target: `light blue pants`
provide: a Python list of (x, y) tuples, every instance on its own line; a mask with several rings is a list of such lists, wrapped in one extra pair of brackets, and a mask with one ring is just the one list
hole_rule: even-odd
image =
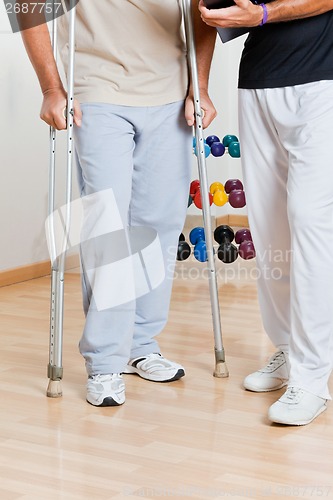
[[(82, 126), (74, 131), (77, 157), (79, 184), (82, 196), (91, 195), (111, 188), (124, 226), (142, 226), (154, 229), (157, 233), (161, 244), (166, 274), (161, 284), (150, 292), (136, 299), (120, 305), (100, 310), (96, 306), (85, 267), (84, 258), (82, 264), (83, 300), (86, 319), (84, 330), (79, 346), (86, 363), (88, 375), (98, 374), (117, 373), (123, 372), (129, 359), (155, 352), (161, 352), (154, 337), (161, 332), (167, 322), (178, 238), (183, 226), (186, 215), (191, 169), (191, 150), (192, 130), (187, 126), (184, 116), (184, 102), (179, 102), (157, 107), (131, 107), (97, 103), (86, 103), (81, 105), (83, 115)], [(89, 213), (90, 225), (97, 224), (101, 214), (96, 210)], [(109, 285), (116, 288), (125, 285), (116, 280)]]

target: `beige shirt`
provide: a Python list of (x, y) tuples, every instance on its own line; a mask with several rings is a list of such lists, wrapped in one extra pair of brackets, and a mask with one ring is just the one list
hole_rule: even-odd
[[(185, 45), (181, 33), (181, 10), (178, 0), (80, 0), (77, 6), (75, 67), (75, 94), (80, 102), (103, 102), (131, 106), (157, 106), (185, 99), (188, 83), (188, 76)], [(68, 19), (63, 15), (59, 20), (59, 46), (60, 54), (66, 70), (66, 65), (68, 50)]]

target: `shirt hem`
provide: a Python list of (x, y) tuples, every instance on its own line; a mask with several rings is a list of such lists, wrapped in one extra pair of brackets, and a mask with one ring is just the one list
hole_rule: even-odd
[(111, 104), (115, 105), (135, 107), (144, 107), (159, 106), (185, 100), (186, 96), (186, 92), (180, 92), (172, 94), (153, 96), (144, 96), (141, 98), (131, 96), (119, 95), (110, 95), (110, 93), (99, 92), (97, 88), (94, 92), (84, 92), (76, 91), (75, 94), (76, 99), (81, 103), (86, 103), (90, 102)]
[(238, 88), (248, 89), (271, 88), (275, 88), (286, 87), (305, 84), (323, 80), (333, 80), (333, 73), (331, 72), (329, 73), (325, 73), (315, 74), (304, 76), (299, 76), (291, 78), (279, 78), (264, 80), (238, 80)]

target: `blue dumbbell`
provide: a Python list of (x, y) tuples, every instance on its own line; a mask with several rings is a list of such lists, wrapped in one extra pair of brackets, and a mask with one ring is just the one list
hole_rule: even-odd
[(224, 155), (226, 147), (224, 143), (220, 141), (219, 137), (215, 135), (211, 135), (206, 138), (206, 143), (210, 146), (211, 150), (211, 154), (215, 157), (220, 157)]
[(214, 142), (211, 146), (211, 154), (215, 157), (220, 157), (224, 155), (226, 147), (220, 142)]
[(218, 142), (219, 144), (220, 140), (219, 137), (214, 135), (211, 135), (206, 138), (206, 143), (211, 147), (214, 142)]
[(206, 246), (204, 228), (202, 227), (197, 227), (193, 229), (192, 229), (189, 235), (190, 242), (194, 245), (194, 253), (193, 251), (194, 256), (198, 261), (202, 262), (206, 262), (207, 260), (207, 250)]
[[(211, 151), (210, 145), (204, 139), (204, 146), (205, 156), (206, 158), (210, 155)], [(196, 137), (193, 137), (193, 152), (197, 157), (197, 144)]]

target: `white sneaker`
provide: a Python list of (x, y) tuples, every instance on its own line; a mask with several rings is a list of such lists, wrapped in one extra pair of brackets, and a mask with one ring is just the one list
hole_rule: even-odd
[(263, 368), (247, 376), (244, 380), (243, 384), (245, 389), (256, 392), (265, 392), (277, 390), (287, 385), (289, 377), (289, 363), (287, 355), (281, 351), (277, 351), (270, 359), (267, 365)]
[(180, 365), (168, 360), (158, 353), (152, 353), (146, 356), (143, 356), (130, 360), (124, 373), (127, 374), (136, 374), (147, 380), (158, 382), (171, 382), (179, 379), (185, 375), (185, 369)]
[(103, 407), (112, 406), (117, 406), (123, 404), (125, 401), (125, 385), (121, 374), (108, 374), (104, 375), (98, 374), (98, 375), (89, 376), (87, 384), (87, 397), (86, 395), (87, 402), (95, 406)]
[(305, 425), (311, 422), (327, 408), (326, 404), (327, 400), (312, 394), (298, 387), (288, 387), (288, 388), (284, 395), (269, 408), (268, 418), (273, 422), (288, 425)]

